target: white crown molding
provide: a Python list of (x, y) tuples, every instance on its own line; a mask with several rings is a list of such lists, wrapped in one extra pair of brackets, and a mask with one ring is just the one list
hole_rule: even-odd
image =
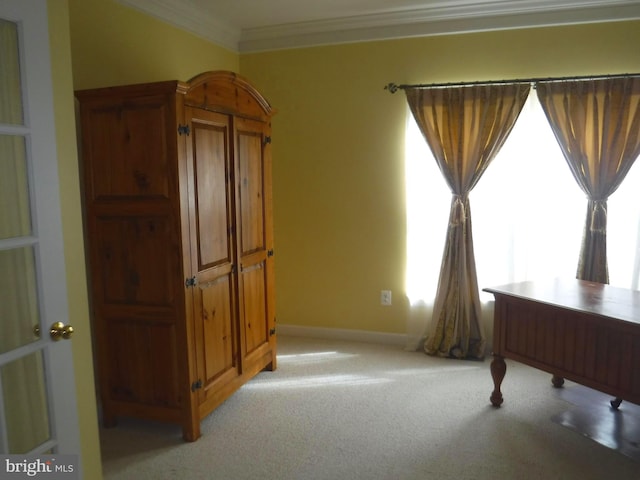
[(583, 2), (583, 7), (577, 8), (574, 1), (570, 9), (563, 2), (546, 1), (522, 9), (514, 2), (511, 7), (492, 5), (475, 6), (441, 7), (331, 20), (309, 22), (243, 30), (238, 48), (241, 53), (332, 44), (346, 43), (481, 31), (626, 20), (640, 18), (640, 1), (598, 2)]
[(471, 4), (464, 0), (453, 2), (438, 2), (431, 6), (415, 9), (324, 20), (294, 23), (241, 30), (228, 25), (185, 2), (174, 0), (116, 0), (121, 3), (146, 13), (236, 52), (243, 53), (334, 44), (494, 30), (640, 19), (640, 0), (536, 0), (524, 2), (520, 0), (475, 2)]
[(214, 18), (194, 8), (191, 4), (177, 0), (115, 0), (118, 2), (201, 37), (211, 42), (238, 53), (238, 48), (241, 37), (241, 31)]

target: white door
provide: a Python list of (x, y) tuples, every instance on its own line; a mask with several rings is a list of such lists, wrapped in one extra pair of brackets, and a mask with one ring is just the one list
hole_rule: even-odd
[[(69, 336), (67, 298), (58, 186), (58, 177), (52, 96), (46, 0), (0, 0), (0, 384), (0, 453), (37, 455), (44, 454), (79, 454), (79, 439), (74, 376)], [(60, 340), (54, 341), (49, 331), (56, 322), (62, 322)]]

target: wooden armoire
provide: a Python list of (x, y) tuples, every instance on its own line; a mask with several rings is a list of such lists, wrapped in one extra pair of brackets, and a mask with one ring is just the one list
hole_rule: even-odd
[(200, 435), (200, 421), (259, 371), (276, 369), (275, 309), (270, 118), (274, 112), (268, 102), (247, 80), (232, 72), (216, 71), (201, 74), (187, 82), (171, 81), (76, 91), (79, 105), (85, 224), (93, 327), (103, 424), (113, 426), (120, 415), (172, 422), (182, 426), (184, 440), (195, 441)]

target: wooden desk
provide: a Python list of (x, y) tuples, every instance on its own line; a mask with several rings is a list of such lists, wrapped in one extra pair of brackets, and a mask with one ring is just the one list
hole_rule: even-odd
[(504, 402), (500, 387), (506, 372), (505, 357), (551, 373), (554, 387), (561, 387), (566, 379), (640, 405), (640, 292), (577, 280), (553, 280), (546, 282), (525, 282), (484, 289), (495, 296), (493, 360), (490, 367), (495, 389), (489, 398), (496, 408)]

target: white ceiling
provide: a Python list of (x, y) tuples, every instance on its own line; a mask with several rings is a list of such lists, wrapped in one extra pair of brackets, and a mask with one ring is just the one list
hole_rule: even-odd
[(240, 53), (341, 43), (489, 30), (609, 21), (640, 18), (640, 0), (117, 0), (123, 4), (132, 7)]

